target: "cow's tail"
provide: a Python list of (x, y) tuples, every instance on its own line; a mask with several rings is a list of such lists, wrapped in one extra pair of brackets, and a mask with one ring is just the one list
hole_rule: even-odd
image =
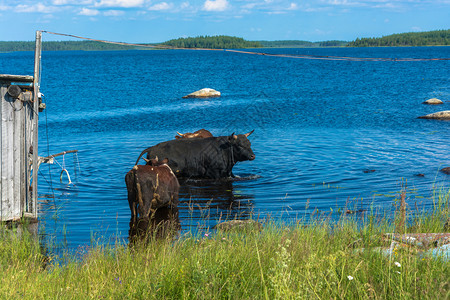
[(151, 147), (148, 148), (143, 151), (142, 151), (140, 155), (136, 161), (135, 165), (137, 165), (142, 156), (150, 151)]

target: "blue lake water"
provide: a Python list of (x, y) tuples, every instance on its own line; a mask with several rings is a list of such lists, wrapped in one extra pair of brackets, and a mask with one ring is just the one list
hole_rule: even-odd
[[(443, 110), (450, 110), (450, 61), (397, 62), (391, 61), (325, 61), (248, 55), (224, 52), (159, 50), (155, 51), (65, 52), (42, 52), (42, 90), (47, 108), (40, 116), (39, 156), (45, 156), (68, 150), (79, 149), (78, 155), (59, 156), (55, 165), (41, 165), (39, 180), (40, 231), (55, 243), (73, 249), (88, 245), (94, 240), (108, 242), (118, 238), (127, 241), (130, 216), (124, 177), (142, 150), (163, 141), (173, 139), (177, 132), (192, 132), (201, 128), (209, 129), (215, 136), (256, 131), (249, 137), (257, 159), (235, 165), (234, 173), (242, 178), (232, 182), (191, 182), (181, 187), (180, 221), (184, 231), (200, 227), (206, 230), (219, 220), (237, 216), (244, 219), (253, 213), (261, 217), (272, 216), (286, 221), (309, 216), (314, 210), (335, 215), (347, 206), (363, 209), (391, 210), (395, 199), (403, 184), (407, 184), (409, 207), (419, 206), (432, 207), (433, 186), (449, 187), (450, 176), (440, 173), (439, 169), (450, 166), (450, 122), (416, 119), (422, 115)], [(450, 57), (450, 47), (411, 48), (263, 49), (272, 53), (363, 57), (420, 58)], [(33, 52), (0, 53), (0, 73), (33, 75)], [(206, 86), (223, 92), (221, 97), (203, 100), (180, 98)], [(68, 170), (74, 185), (67, 185), (66, 177), (60, 183), (60, 173), (63, 166)], [(445, 102), (440, 107), (420, 104), (430, 98), (439, 98)]]

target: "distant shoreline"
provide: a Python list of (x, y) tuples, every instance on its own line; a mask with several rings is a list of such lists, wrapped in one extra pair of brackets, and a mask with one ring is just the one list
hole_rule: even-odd
[[(375, 46), (367, 47), (345, 46), (289, 46), (284, 47), (282, 46), (264, 47), (254, 48), (256, 47), (240, 48), (234, 48), (237, 49), (328, 49), (363, 48), (401, 48), (440, 47), (450, 47), (450, 45), (435, 45), (413, 46), (409, 46)], [(128, 49), (61, 49), (57, 50), (51, 49), (44, 49), (41, 51), (46, 52), (50, 51), (54, 52), (75, 51), (93, 52), (102, 51), (147, 51), (170, 50), (189, 50), (189, 48), (178, 49), (148, 48), (128, 47)], [(10, 50), (0, 49), (0, 53), (28, 52), (34, 52), (34, 41), (33, 44), (33, 48), (24, 50)], [(226, 49), (233, 49), (231, 48), (223, 48)]]
[[(247, 41), (241, 38), (228, 36), (201, 36), (193, 38), (181, 38), (160, 43), (142, 43), (142, 46), (105, 43), (94, 41), (47, 41), (42, 42), (42, 47), (43, 51), (74, 51), (78, 50), (87, 51), (136, 50), (152, 50), (151, 46), (166, 46), (178, 48), (234, 49), (275, 48), (319, 48), (370, 47), (417, 47), (450, 46), (450, 29), (424, 32), (415, 32), (395, 34), (378, 38), (358, 38), (353, 41), (343, 41), (337, 40), (313, 42), (299, 40), (251, 41)], [(35, 41), (0, 41), (0, 53), (8, 52), (29, 51), (34, 51)]]

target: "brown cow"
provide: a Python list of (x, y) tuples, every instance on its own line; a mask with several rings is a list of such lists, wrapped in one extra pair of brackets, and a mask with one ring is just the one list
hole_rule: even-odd
[(166, 207), (175, 208), (178, 204), (179, 183), (175, 175), (167, 164), (167, 158), (160, 162), (156, 158), (149, 161), (150, 165), (136, 165), (126, 174), (125, 178), (128, 194), (128, 200), (131, 212), (131, 216), (132, 222), (136, 222), (138, 218), (151, 219), (158, 208)]
[(178, 136), (175, 136), (176, 139), (187, 138), (204, 138), (213, 137), (213, 136), (209, 131), (204, 129), (199, 129), (201, 130), (198, 130), (193, 133), (186, 133), (182, 134), (178, 132), (177, 131)]

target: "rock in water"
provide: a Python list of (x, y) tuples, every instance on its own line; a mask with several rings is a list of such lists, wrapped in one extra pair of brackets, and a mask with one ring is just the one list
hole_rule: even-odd
[(220, 92), (210, 88), (204, 88), (200, 90), (187, 95), (182, 97), (183, 98), (203, 98), (216, 97), (220, 97), (221, 93)]
[(431, 98), (433, 99), (429, 99), (423, 102), (423, 104), (434, 105), (443, 104), (443, 100), (442, 102), (441, 100), (436, 98)]
[(423, 119), (431, 119), (446, 120), (450, 120), (450, 110), (448, 111), (442, 111), (430, 114), (423, 116), (418, 117), (418, 118)]
[(447, 167), (440, 170), (440, 171), (444, 173), (445, 174), (450, 175), (450, 167)]
[(218, 224), (213, 228), (219, 230), (226, 231), (230, 231), (234, 230), (241, 231), (261, 231), (263, 227), (264, 226), (260, 223), (254, 220), (233, 220), (229, 221), (226, 221)]

